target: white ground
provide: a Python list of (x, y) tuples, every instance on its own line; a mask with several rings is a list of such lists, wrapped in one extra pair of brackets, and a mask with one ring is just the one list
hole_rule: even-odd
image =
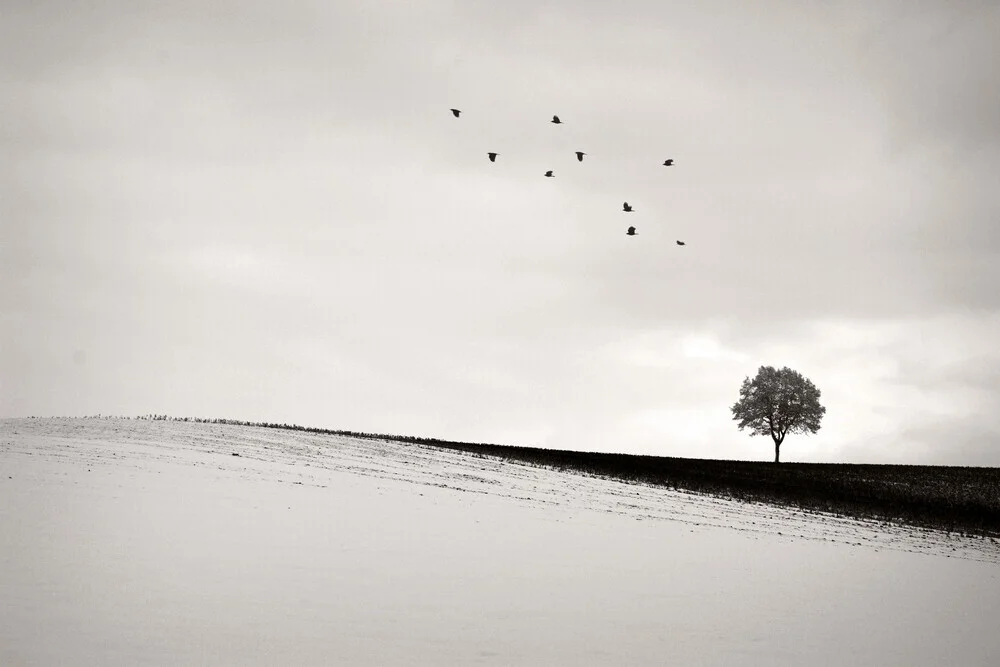
[(635, 485), (415, 446), (238, 426), (119, 420), (0, 420), (0, 665), (1000, 665), (1000, 546), (993, 541), (882, 526)]

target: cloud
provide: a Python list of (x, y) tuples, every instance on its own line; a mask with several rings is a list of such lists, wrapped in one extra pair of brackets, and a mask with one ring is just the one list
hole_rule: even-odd
[(875, 92), (884, 108), (892, 138), (897, 146), (913, 146), (952, 149), (964, 154), (1000, 150), (1000, 90), (995, 84), (994, 63), (1000, 61), (1000, 46), (995, 37), (1000, 27), (1000, 7), (991, 2), (965, 2), (961, 3), (921, 3), (918, 12), (909, 6), (878, 21), (878, 27), (870, 31), (858, 52), (861, 68), (874, 76)]
[(230, 244), (207, 244), (190, 247), (163, 258), (164, 269), (174, 273), (176, 282), (191, 282), (200, 290), (219, 288), (231, 288), (255, 294), (268, 295), (294, 296), (307, 291), (314, 284), (318, 276), (310, 275), (304, 264), (290, 261), (286, 257), (257, 247), (234, 243)]
[[(976, 460), (991, 412), (1000, 250), (996, 97), (991, 84), (996, 10), (989, 5), (774, 3), (736, 9), (686, 3), (515, 2), (502, 4), (359, 2), (256, 3), (57, 6), (53, 3), (14, 6), (0, 29), (0, 146), (9, 157), (0, 167), (5, 233), (1, 318), (12, 335), (5, 384), (31, 412), (115, 411), (197, 413), (473, 439), (536, 438), (544, 446), (769, 458), (768, 447), (737, 432), (727, 416), (740, 382), (761, 364), (790, 365), (817, 382), (831, 408), (821, 434), (789, 443), (789, 457), (807, 460), (916, 460), (932, 454), (900, 436), (962, 426), (969, 435), (955, 460)], [(86, 352), (86, 374), (71, 361), (76, 350)]]

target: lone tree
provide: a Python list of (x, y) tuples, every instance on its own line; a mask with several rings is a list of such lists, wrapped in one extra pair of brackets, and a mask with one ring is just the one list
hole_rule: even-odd
[(779, 462), (780, 446), (788, 432), (815, 433), (820, 429), (820, 422), (827, 409), (819, 403), (821, 393), (812, 382), (797, 372), (787, 367), (778, 370), (770, 366), (761, 366), (755, 378), (745, 378), (740, 389), (740, 399), (731, 408), (733, 419), (739, 421), (738, 429), (751, 429), (751, 435), (771, 435), (775, 445), (775, 463)]

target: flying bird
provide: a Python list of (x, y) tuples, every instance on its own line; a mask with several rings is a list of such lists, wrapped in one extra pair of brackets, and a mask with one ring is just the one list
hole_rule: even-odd
[(686, 244), (685, 242), (678, 240), (677, 239), (676, 244), (679, 246), (685, 246)]
[(562, 122), (556, 114), (552, 118), (551, 123), (557, 124), (561, 124)]
[(495, 162), (496, 156), (497, 158), (498, 153), (492, 152), (487, 153), (489, 159), (491, 162)]
[(548, 177), (554, 177), (553, 171), (551, 170), (545, 172), (545, 176)]
[(450, 110), (454, 116), (454, 117), (458, 118), (460, 115), (461, 111), (458, 109), (451, 108)]
[(673, 166), (674, 160), (672, 159), (666, 159), (663, 164), (663, 166)]
[(632, 212), (633, 210), (632, 206), (627, 203), (629, 202), (624, 202), (623, 207), (623, 211), (626, 212)]
[(578, 161), (582, 162), (583, 160), (584, 155), (586, 155), (586, 153), (580, 151), (576, 151), (576, 154)]
[(630, 236), (632, 236), (636, 235), (636, 229), (634, 226), (630, 226), (627, 231), (626, 234)]

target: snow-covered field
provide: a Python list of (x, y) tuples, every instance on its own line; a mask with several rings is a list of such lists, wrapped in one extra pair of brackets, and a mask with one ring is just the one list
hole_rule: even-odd
[(987, 540), (866, 523), (601, 479), (419, 446), (240, 426), (105, 419), (0, 420), (0, 665), (1000, 665), (1000, 544)]

